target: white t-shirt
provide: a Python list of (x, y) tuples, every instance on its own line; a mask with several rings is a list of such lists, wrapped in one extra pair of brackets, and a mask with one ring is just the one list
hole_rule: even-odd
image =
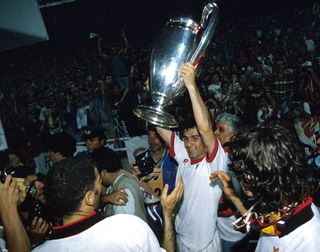
[(313, 218), (296, 229), (287, 235), (280, 238), (276, 236), (269, 236), (262, 233), (260, 237), (255, 251), (258, 252), (274, 251), (285, 252), (315, 252), (320, 251), (319, 241), (320, 235), (320, 216), (319, 212), (316, 207), (312, 203), (312, 209), (314, 213)]
[[(198, 251), (204, 250), (214, 239), (217, 240), (218, 232), (216, 232), (217, 212), (219, 200), (222, 194), (222, 188), (218, 181), (212, 183), (209, 178), (210, 174), (214, 171), (221, 170), (226, 171), (227, 157), (219, 141), (216, 139), (216, 144), (212, 153), (204, 159), (195, 161), (191, 161), (182, 141), (173, 133), (171, 141), (171, 156), (174, 150), (174, 157), (178, 163), (177, 178), (181, 175), (184, 182), (184, 196), (177, 213), (175, 223), (177, 235), (184, 245), (191, 250)], [(217, 244), (215, 251), (220, 251), (220, 244)]]
[(43, 252), (41, 251), (50, 252), (52, 251), (57, 252), (87, 252), (91, 251), (98, 252), (112, 251), (117, 252), (152, 252), (159, 252), (164, 251), (160, 246), (157, 239), (147, 224), (136, 216), (119, 214), (105, 219), (99, 222), (82, 232), (78, 234), (64, 238), (53, 240), (49, 240), (34, 249), (33, 252)]

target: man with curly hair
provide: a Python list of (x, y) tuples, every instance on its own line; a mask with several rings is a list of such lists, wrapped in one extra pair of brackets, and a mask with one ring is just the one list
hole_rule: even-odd
[(318, 246), (318, 241), (320, 229), (320, 214), (312, 202), (313, 200), (310, 196), (310, 189), (307, 177), (307, 167), (304, 154), (296, 137), (287, 130), (279, 126), (259, 126), (253, 128), (247, 129), (237, 135), (232, 143), (229, 154), (231, 165), (238, 178), (243, 189), (247, 196), (256, 198), (256, 203), (247, 211), (239, 197), (235, 193), (230, 184), (230, 177), (226, 174), (222, 172), (214, 172), (211, 177), (214, 180), (219, 178), (224, 187), (224, 194), (230, 199), (244, 216), (234, 224), (237, 229), (246, 231), (253, 230), (260, 230), (261, 234), (255, 251), (284, 251), (288, 252), (292, 251), (296, 252), (301, 251), (319, 251)]

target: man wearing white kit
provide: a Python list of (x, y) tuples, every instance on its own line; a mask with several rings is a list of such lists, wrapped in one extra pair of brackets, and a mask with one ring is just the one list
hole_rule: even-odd
[(212, 171), (226, 171), (227, 158), (221, 145), (213, 133), (210, 117), (195, 82), (195, 67), (189, 63), (185, 63), (181, 69), (181, 76), (190, 95), (192, 106), (195, 121), (191, 120), (186, 120), (184, 129), (181, 132), (181, 139), (175, 134), (172, 131), (158, 127), (157, 131), (170, 147), (170, 154), (175, 158), (178, 163), (177, 177), (181, 176), (185, 185), (184, 197), (177, 212), (175, 223), (177, 239), (177, 251), (213, 251), (217, 252), (221, 251), (221, 242), (216, 228), (218, 203), (222, 193), (221, 188), (218, 183), (210, 183), (209, 176)]

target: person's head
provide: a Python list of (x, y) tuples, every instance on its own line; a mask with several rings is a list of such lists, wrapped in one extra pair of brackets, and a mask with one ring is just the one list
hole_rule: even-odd
[(261, 96), (259, 99), (259, 106), (260, 108), (267, 107), (268, 107), (269, 103), (268, 98), (265, 96)]
[(212, 75), (211, 79), (211, 83), (219, 83), (221, 80), (220, 76), (218, 72), (214, 72)]
[(301, 148), (297, 139), (293, 134), (280, 126), (274, 125), (272, 126), (257, 126), (243, 131), (238, 134), (232, 142), (229, 154), (231, 165), (237, 177), (245, 192), (249, 196), (253, 196), (260, 201), (259, 208), (261, 213), (269, 213), (273, 211), (278, 211), (287, 205), (303, 202), (304, 198), (309, 192), (305, 159), (304, 152)]
[(164, 142), (157, 132), (155, 126), (151, 125), (148, 125), (147, 132), (148, 141), (150, 148), (151, 151), (154, 152), (161, 151), (165, 147), (165, 143)]
[(107, 186), (112, 184), (113, 182), (114, 174), (117, 174), (120, 169), (122, 169), (122, 165), (119, 156), (112, 150), (108, 148), (100, 148), (93, 151), (92, 156), (95, 165), (101, 177), (103, 184)]
[(241, 73), (239, 77), (239, 83), (242, 88), (247, 86), (248, 78), (248, 77), (245, 73)]
[(48, 172), (45, 184), (44, 194), (47, 200), (48, 207), (51, 208), (54, 214), (59, 217), (70, 216), (79, 211), (89, 213), (98, 207), (100, 198), (101, 188), (101, 180), (98, 172), (91, 159), (75, 157), (73, 158), (68, 158), (61, 161), (54, 165)]
[(74, 153), (76, 150), (76, 142), (74, 138), (72, 136), (65, 132), (61, 132), (50, 136), (50, 140), (48, 146), (48, 155), (51, 160), (55, 163), (69, 157), (72, 157)]
[(229, 82), (223, 82), (221, 85), (221, 93), (224, 95), (228, 94), (230, 90), (229, 91), (229, 86), (230, 86)]
[(183, 121), (180, 132), (181, 139), (183, 140), (186, 149), (191, 160), (196, 160), (203, 157), (205, 154), (205, 147), (203, 143), (202, 139), (198, 131), (195, 121), (193, 117), (189, 117)]
[(239, 97), (238, 103), (240, 108), (242, 109), (240, 110), (244, 110), (247, 106), (248, 103), (246, 98), (242, 96), (243, 97)]
[(101, 128), (93, 127), (87, 127), (82, 130), (82, 131), (85, 141), (88, 151), (91, 152), (96, 149), (103, 147), (105, 143), (105, 137), (104, 133), (105, 129)]
[(216, 136), (220, 141), (222, 145), (231, 141), (233, 136), (238, 133), (240, 121), (238, 117), (235, 115), (228, 113), (220, 113), (216, 118), (216, 128), (215, 132), (214, 132)]
[(285, 69), (285, 63), (282, 59), (278, 59), (275, 63), (275, 69), (277, 73), (283, 73)]
[(17, 153), (11, 150), (5, 149), (7, 150), (4, 150), (0, 151), (0, 170), (1, 170), (9, 168), (13, 168), (21, 166), (23, 166), (23, 164), (19, 157)]

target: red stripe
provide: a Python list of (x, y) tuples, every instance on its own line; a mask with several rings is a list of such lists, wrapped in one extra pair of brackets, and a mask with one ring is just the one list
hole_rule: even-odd
[(212, 152), (210, 156), (207, 155), (207, 162), (211, 163), (215, 158), (218, 150), (218, 147), (219, 143), (217, 138), (215, 136), (215, 145)]
[(171, 133), (170, 144), (170, 148), (169, 153), (170, 157), (174, 158), (173, 157), (175, 156), (174, 147), (174, 142), (175, 136), (174, 132)]
[(93, 211), (92, 213), (85, 216), (79, 219), (78, 220), (64, 225), (53, 227), (53, 230), (58, 230), (66, 227), (71, 226), (75, 224), (79, 223), (91, 217), (96, 214), (96, 211)]

